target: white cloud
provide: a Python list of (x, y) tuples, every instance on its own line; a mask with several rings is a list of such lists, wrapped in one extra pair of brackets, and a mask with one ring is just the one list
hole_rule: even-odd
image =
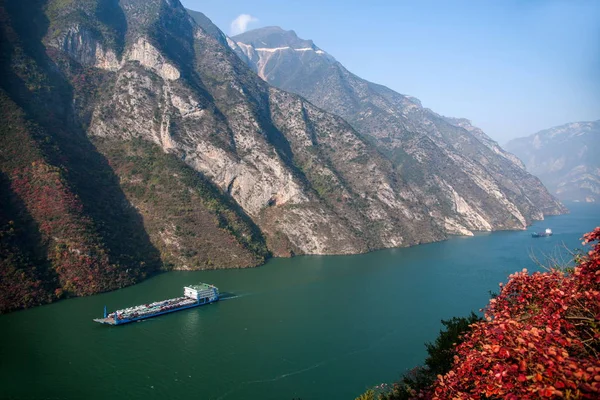
[(246, 31), (250, 23), (258, 22), (258, 19), (248, 14), (241, 14), (231, 22), (230, 29), (230, 34), (233, 36), (242, 33)]

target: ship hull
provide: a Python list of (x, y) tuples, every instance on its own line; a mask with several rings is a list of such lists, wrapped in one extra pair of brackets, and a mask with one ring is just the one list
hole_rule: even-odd
[(126, 308), (114, 311), (108, 315), (106, 305), (104, 308), (104, 318), (93, 319), (94, 322), (109, 325), (121, 325), (151, 318), (166, 314), (213, 303), (219, 300), (219, 290), (213, 285), (202, 283), (184, 287), (184, 296)]
[(186, 309), (198, 307), (204, 305), (211, 304), (218, 301), (218, 297), (217, 299), (203, 303), (198, 303), (162, 311), (138, 317), (133, 318), (129, 318), (119, 319), (115, 321), (115, 319), (110, 317), (106, 318), (102, 318), (94, 319), (93, 321), (103, 324), (110, 325), (120, 325), (134, 322), (151, 318), (166, 314), (184, 310)]
[(549, 234), (545, 233), (532, 233), (532, 236), (533, 238), (548, 237), (552, 236), (552, 233)]

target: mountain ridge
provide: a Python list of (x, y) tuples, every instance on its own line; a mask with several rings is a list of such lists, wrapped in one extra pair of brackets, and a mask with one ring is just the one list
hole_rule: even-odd
[[(278, 52), (278, 56), (272, 56), (270, 52), (257, 52), (253, 45), (265, 35), (272, 36), (273, 31), (265, 32), (260, 28), (230, 38), (229, 43), (233, 50), (266, 81), (284, 90), (293, 92), (305, 97), (316, 105), (345, 119), (360, 133), (364, 135), (399, 168), (423, 171), (432, 183), (428, 192), (445, 192), (445, 196), (436, 196), (439, 204), (450, 203), (464, 217), (447, 219), (447, 228), (463, 234), (468, 230), (493, 229), (487, 221), (480, 202), (471, 200), (483, 197), (471, 188), (478, 186), (485, 191), (492, 187), (503, 195), (495, 200), (487, 200), (483, 208), (494, 209), (496, 201), (511, 209), (509, 202), (516, 202), (517, 208), (512, 208), (512, 214), (526, 226), (528, 218), (516, 210), (520, 207), (526, 215), (531, 211), (532, 204), (551, 204), (536, 214), (537, 219), (544, 213), (566, 212), (564, 208), (549, 195), (541, 183), (523, 169), (523, 165), (517, 157), (505, 151), (494, 141), (465, 119), (444, 117), (424, 107), (417, 98), (397, 93), (387, 87), (364, 80), (352, 73), (326, 53), (306, 52)], [(457, 173), (462, 174), (462, 188), (453, 188)], [(441, 164), (452, 167), (455, 172), (448, 174), (446, 167), (440, 168)], [(487, 184), (482, 184), (481, 177), (486, 177)], [(415, 181), (412, 190), (419, 190)], [(512, 181), (528, 183), (515, 185)]]

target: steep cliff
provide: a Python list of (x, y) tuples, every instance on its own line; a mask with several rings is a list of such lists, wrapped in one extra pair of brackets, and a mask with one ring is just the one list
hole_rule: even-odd
[[(145, 3), (144, 8), (130, 1), (122, 3), (128, 28), (136, 33), (127, 35), (124, 53), (114, 77), (95, 106), (88, 131), (88, 135), (114, 140), (142, 139), (156, 144), (176, 155), (228, 193), (261, 228), (275, 254), (332, 254), (361, 252), (376, 248), (415, 244), (443, 238), (432, 219), (419, 207), (416, 195), (402, 185), (402, 179), (379, 154), (342, 120), (325, 113), (298, 97), (272, 88), (250, 71), (224, 43), (195, 24), (179, 4), (170, 5), (159, 1)], [(68, 51), (71, 58), (106, 69), (101, 58), (91, 62), (84, 56), (87, 48), (100, 48), (99, 44), (87, 44), (74, 48), (64, 45), (70, 36), (64, 33), (57, 47)], [(76, 43), (85, 43), (86, 36), (80, 33)]]
[(566, 211), (562, 205), (554, 199), (537, 179), (525, 171), (521, 162), (513, 155), (502, 150), (500, 146), (467, 120), (443, 117), (426, 108), (415, 98), (397, 93), (383, 86), (366, 81), (351, 73), (332, 57), (309, 40), (300, 39), (293, 31), (285, 31), (277, 27), (268, 27), (247, 32), (229, 39), (229, 45), (264, 80), (280, 88), (302, 95), (316, 105), (345, 119), (360, 133), (364, 135), (384, 154), (402, 174), (413, 191), (422, 193), (431, 215), (438, 221), (443, 221), (446, 229), (449, 233), (468, 234), (473, 230), (522, 229), (533, 220)]
[[(152, 144), (90, 139), (87, 132), (94, 111), (106, 88), (111, 87), (115, 75), (112, 69), (124, 50), (124, 32), (101, 22), (104, 15), (112, 23), (120, 20), (116, 1), (84, 2), (0, 2), (0, 71), (2, 75), (0, 94), (2, 122), (0, 140), (0, 260), (0, 312), (36, 305), (66, 296), (91, 294), (132, 284), (161, 269), (242, 267), (261, 264), (268, 253), (259, 229), (232, 201), (212, 184), (176, 157), (154, 149)], [(74, 60), (68, 54), (79, 52), (82, 63)], [(92, 67), (98, 61), (102, 68)]]
[(539, 177), (554, 195), (563, 200), (593, 202), (600, 201), (600, 160), (598, 156), (600, 152), (600, 121), (592, 122), (575, 122), (544, 130), (527, 137), (512, 140), (507, 144), (507, 148), (523, 160), (529, 172)]

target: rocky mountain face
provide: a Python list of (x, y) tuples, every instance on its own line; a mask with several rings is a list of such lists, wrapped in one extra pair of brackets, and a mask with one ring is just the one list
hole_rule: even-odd
[(528, 171), (539, 177), (554, 195), (563, 200), (593, 202), (600, 201), (600, 157), (600, 121), (592, 122), (575, 122), (544, 130), (524, 138), (514, 139), (507, 144), (507, 148), (525, 162)]
[(533, 220), (549, 215), (565, 212), (564, 207), (548, 193), (539, 180), (525, 171), (521, 162), (513, 155), (503, 150), (500, 146), (467, 120), (443, 117), (426, 108), (415, 98), (397, 93), (385, 87), (360, 79), (311, 41), (301, 39), (292, 31), (285, 31), (277, 27), (268, 27), (247, 32), (229, 39), (229, 45), (262, 79), (279, 88), (301, 95), (317, 106), (343, 118), (360, 134), (372, 143), (391, 162), (393, 167), (405, 180), (406, 185), (419, 196), (429, 213), (450, 234), (469, 234), (475, 230), (522, 229)]
[[(448, 233), (519, 228), (545, 213), (560, 212), (560, 206), (539, 190), (537, 198), (524, 187), (538, 184), (529, 174), (503, 176), (512, 161), (504, 157), (505, 165), (491, 160), (494, 151), (461, 128), (437, 116), (435, 122), (448, 128), (442, 133), (416, 120), (410, 122), (424, 130), (404, 133), (402, 148), (376, 146), (339, 116), (327, 112), (298, 96), (269, 85), (237, 56), (222, 33), (200, 14), (192, 18), (177, 0), (34, 0), (23, 2), (0, 0), (0, 95), (2, 119), (0, 147), (0, 312), (47, 302), (62, 296), (91, 294), (132, 284), (160, 270), (244, 267), (259, 265), (271, 254), (352, 254), (380, 248), (412, 245), (444, 239)], [(310, 42), (299, 41), (299, 51), (326, 56)], [(288, 42), (268, 41), (279, 48)]]
[(83, 295), (129, 285), (160, 269), (189, 269), (255, 266), (270, 254), (349, 254), (385, 247), (403, 246), (443, 239), (446, 235), (392, 165), (342, 119), (321, 110), (299, 97), (271, 87), (251, 71), (216, 34), (197, 25), (178, 1), (104, 0), (38, 0), (26, 3), (0, 1), (2, 28), (2, 106), (3, 128), (0, 168), (2, 175), (2, 292), (1, 311), (38, 304), (66, 295)]
[[(129, 20), (131, 32), (125, 28), (128, 21), (117, 1), (34, 1), (28, 2), (0, 1), (0, 114), (0, 313), (47, 302), (65, 296), (86, 295), (130, 285), (160, 270), (243, 267), (260, 265), (269, 254), (261, 231), (235, 202), (208, 179), (186, 164), (181, 158), (149, 140), (117, 140), (118, 135), (92, 136), (90, 129), (97, 113), (120, 114), (119, 105), (112, 109), (100, 109), (116, 88), (122, 63), (134, 68), (143, 68), (137, 60), (126, 61), (126, 56), (160, 62), (156, 51), (134, 48), (129, 44), (135, 29), (142, 29)], [(167, 64), (157, 66), (166, 77), (176, 72)], [(148, 2), (122, 4), (141, 11)], [(149, 119), (138, 123), (152, 125), (156, 123)]]

